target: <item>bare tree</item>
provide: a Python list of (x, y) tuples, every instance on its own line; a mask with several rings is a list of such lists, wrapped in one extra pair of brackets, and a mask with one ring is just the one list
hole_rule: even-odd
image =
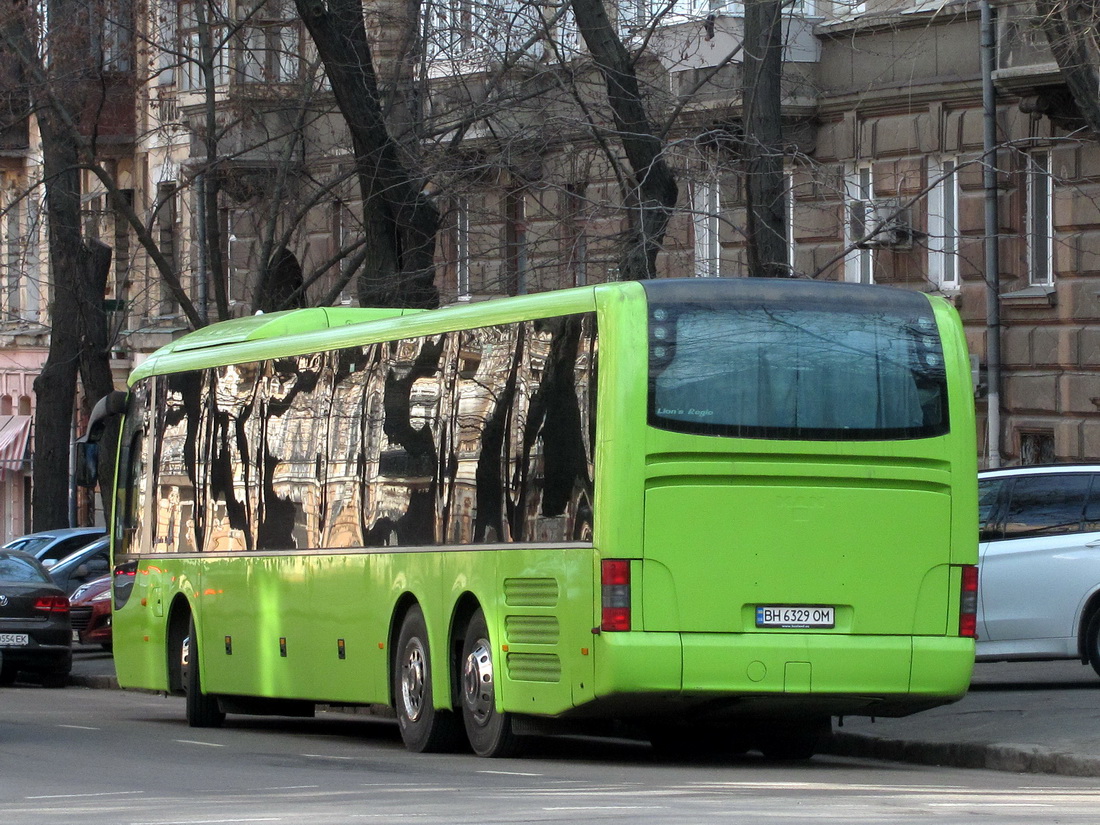
[[(69, 521), (69, 474), (57, 470), (69, 465), (72, 414), (78, 373), (88, 393), (96, 398), (112, 389), (103, 301), (111, 250), (82, 238), (80, 200), (80, 145), (94, 126), (59, 103), (66, 98), (93, 104), (98, 98), (98, 66), (89, 60), (90, 19), (87, 6), (67, 0), (49, 0), (46, 21), (37, 20), (35, 7), (23, 4), (7, 5), (0, 30), (9, 49), (20, 56), (30, 81), (30, 99), (36, 111), (42, 142), (46, 212), (50, 230), (49, 252), (53, 276), (52, 309), (53, 328), (48, 358), (34, 385), (36, 396), (36, 455), (32, 502), (34, 523), (40, 530), (66, 525)], [(33, 33), (43, 24), (45, 39), (51, 46), (47, 59), (41, 61)], [(94, 104), (84, 110), (94, 112)]]
[(1036, 0), (1036, 9), (1040, 23), (1071, 94), (1084, 120), (1093, 133), (1100, 135), (1100, 41), (1097, 28), (1100, 23), (1100, 7), (1090, 0)]

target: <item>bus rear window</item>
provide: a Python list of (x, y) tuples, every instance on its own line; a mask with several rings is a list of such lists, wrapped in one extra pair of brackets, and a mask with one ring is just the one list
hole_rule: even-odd
[[(743, 297), (734, 290), (708, 290), (713, 301), (650, 290), (649, 325), (649, 422), (660, 429), (709, 435), (794, 440), (870, 440), (920, 438), (945, 434), (948, 429), (944, 357), (931, 307), (923, 295), (881, 288), (856, 287), (853, 293), (841, 284), (790, 283), (745, 290)], [(884, 290), (885, 297), (866, 290)]]

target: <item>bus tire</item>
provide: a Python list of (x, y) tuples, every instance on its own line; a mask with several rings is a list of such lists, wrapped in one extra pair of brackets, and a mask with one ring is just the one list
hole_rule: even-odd
[(394, 703), (401, 737), (408, 750), (421, 753), (452, 751), (462, 739), (455, 714), (435, 707), (432, 686), (431, 658), (426, 625), (421, 608), (415, 604), (407, 613), (401, 625), (392, 671)]
[(1088, 622), (1086, 628), (1084, 642), (1084, 651), (1088, 662), (1099, 676), (1100, 674), (1100, 610), (1096, 610)]
[(195, 622), (192, 616), (189, 623), (188, 633), (181, 643), (179, 653), (179, 659), (185, 695), (185, 711), (189, 727), (204, 728), (213, 728), (220, 727), (224, 721), (225, 716), (215, 695), (202, 692)]
[(479, 756), (496, 758), (512, 756), (518, 751), (519, 741), (513, 730), (511, 714), (498, 712), (496, 708), (495, 675), (492, 645), (483, 611), (479, 608), (470, 620), (462, 649), (462, 671), (461, 675), (462, 715), (467, 737), (473, 751)]

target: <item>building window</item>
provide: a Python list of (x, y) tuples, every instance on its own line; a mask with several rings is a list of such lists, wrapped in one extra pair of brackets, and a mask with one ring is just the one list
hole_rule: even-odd
[(299, 54), (299, 30), (291, 12), (275, 0), (270, 0), (263, 5), (246, 21), (242, 22), (239, 35), (240, 43), (237, 62), (238, 80), (242, 83), (287, 83), (297, 79), (300, 71)]
[(1026, 153), (1026, 228), (1029, 283), (1036, 286), (1052, 286), (1054, 281), (1053, 240), (1053, 190), (1049, 150)]
[[(177, 209), (178, 192), (175, 181), (158, 183), (157, 190), (157, 203), (155, 213), (158, 247), (174, 274), (178, 277), (178, 216)], [(178, 305), (164, 278), (158, 275), (159, 293), (157, 304), (153, 309), (154, 314), (164, 316), (174, 315), (178, 310)]]
[(5, 252), (4, 258), (5, 268), (3, 279), (3, 305), (4, 315), (7, 320), (13, 320), (19, 318), (22, 308), (20, 298), (20, 289), (24, 264), (24, 252), (22, 218), (22, 200), (16, 197), (10, 201), (6, 210), (4, 238)]
[(458, 300), (470, 300), (471, 296), (470, 271), (470, 247), (469, 204), (465, 197), (456, 198), (455, 211), (454, 241), (456, 284)]
[(958, 160), (953, 157), (945, 157), (929, 163), (928, 234), (928, 264), (930, 281), (942, 291), (952, 291), (960, 288), (959, 263), (958, 259), (960, 240), (958, 206), (959, 187), (958, 182)]
[[(113, 248), (112, 259), (114, 272), (113, 285), (108, 287), (108, 295), (116, 300), (115, 309), (118, 314), (114, 320), (124, 327), (127, 319), (127, 305), (130, 284), (129, 277), (131, 271), (129, 223), (125, 209), (112, 208), (113, 232)], [(129, 208), (132, 209), (134, 193), (132, 189), (121, 189), (119, 195)]]
[(833, 16), (837, 18), (847, 18), (857, 16), (863, 14), (867, 11), (866, 3), (861, 0), (832, 0), (832, 6)]
[(179, 9), (174, 7), (174, 0), (159, 0), (154, 6), (155, 11), (151, 16), (151, 36), (157, 50), (155, 85), (160, 86), (170, 85), (176, 83), (176, 69), (179, 59), (177, 55), (178, 45), (183, 42), (178, 36)]
[(866, 243), (867, 236), (874, 230), (875, 222), (872, 170), (871, 163), (851, 164), (845, 176), (845, 206), (847, 218), (845, 222), (845, 248), (849, 250), (844, 262), (844, 280), (851, 282), (869, 284), (874, 283), (873, 272), (874, 259), (872, 247)]
[(354, 275), (345, 280), (344, 275), (351, 267), (350, 261), (355, 260), (358, 245), (352, 231), (354, 223), (352, 216), (347, 206), (338, 198), (330, 203), (330, 222), (331, 254), (333, 277), (343, 283), (339, 291), (337, 300), (340, 305), (349, 306), (353, 304), (356, 298), (356, 284)]
[(472, 48), (474, 23), (473, 4), (468, 0), (429, 0), (423, 8), (426, 53), (429, 60), (445, 59), (466, 52)]
[(786, 223), (787, 257), (788, 273), (793, 276), (797, 273), (797, 245), (795, 235), (795, 208), (796, 192), (795, 173), (793, 168), (789, 166), (784, 169), (784, 180)]
[(505, 294), (514, 295), (527, 293), (528, 289), (527, 279), (528, 259), (526, 199), (523, 189), (513, 189), (505, 195), (505, 248), (506, 275)]
[(1052, 464), (1056, 462), (1054, 433), (1049, 431), (1019, 431), (1020, 445), (1020, 463), (1024, 465), (1045, 464)]
[(226, 85), (229, 81), (230, 60), (227, 39), (227, 17), (221, 2), (185, 0), (179, 3), (177, 29), (180, 41), (180, 58), (181, 64), (179, 82), (180, 89), (186, 91), (202, 91), (207, 87), (203, 69), (203, 41), (207, 42), (212, 58), (213, 82), (215, 86)]
[(585, 286), (588, 282), (588, 242), (585, 211), (586, 201), (586, 184), (582, 182), (567, 185), (564, 195), (565, 205), (563, 220), (564, 226), (565, 256), (568, 266), (568, 281), (577, 286)]
[(621, 27), (627, 30), (642, 28), (654, 25), (655, 23), (670, 24), (680, 23), (686, 20), (696, 20), (719, 14), (729, 17), (742, 17), (744, 13), (744, 0), (621, 0), (618, 5), (618, 14)]
[(132, 33), (134, 29), (132, 10), (129, 0), (108, 0), (102, 6), (102, 16), (98, 32), (93, 35), (98, 38), (97, 49), (99, 53), (102, 67), (105, 71), (118, 72), (129, 72), (132, 67)]
[(720, 183), (716, 174), (710, 173), (705, 179), (695, 183), (693, 193), (693, 210), (695, 277), (719, 277), (721, 273), (720, 215)]

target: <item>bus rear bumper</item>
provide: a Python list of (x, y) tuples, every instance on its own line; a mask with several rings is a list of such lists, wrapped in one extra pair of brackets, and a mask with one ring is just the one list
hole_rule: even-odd
[(674, 706), (724, 706), (732, 712), (786, 712), (798, 710), (835, 715), (901, 716), (961, 699), (969, 686), (974, 660), (974, 641), (968, 638), (834, 635), (815, 633), (690, 634), (629, 632), (601, 635), (596, 653), (596, 693), (600, 704), (616, 703), (616, 697), (629, 705), (641, 701), (660, 704), (662, 697)]

